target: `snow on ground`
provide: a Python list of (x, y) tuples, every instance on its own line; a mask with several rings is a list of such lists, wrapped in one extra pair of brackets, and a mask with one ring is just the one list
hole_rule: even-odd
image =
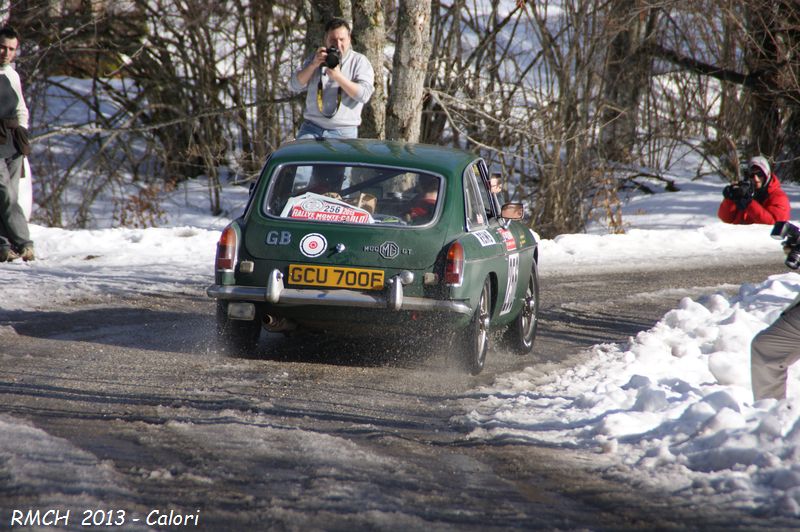
[(467, 414), (454, 420), (469, 429), (469, 438), (491, 441), (521, 441), (571, 449), (582, 449), (606, 455), (605, 469), (666, 490), (708, 499), (800, 516), (800, 376), (792, 370), (788, 401), (763, 400), (753, 405), (749, 371), (749, 344), (754, 335), (773, 321), (800, 290), (800, 274), (790, 273), (774, 276), (759, 285), (744, 285), (732, 300), (716, 294), (701, 302), (685, 297), (651, 329), (640, 333), (626, 345), (608, 344), (594, 346), (586, 362), (572, 369), (543, 375), (536, 368), (498, 377), (492, 385), (478, 390), (465, 404)]
[[(800, 273), (788, 272), (770, 277), (755, 285), (743, 284), (734, 298), (718, 294), (696, 300), (686, 296), (651, 329), (640, 333), (627, 344), (594, 345), (582, 365), (542, 376), (537, 368), (498, 377), (492, 385), (480, 389), (464, 403), (466, 414), (455, 419), (476, 440), (526, 442), (595, 452), (603, 458), (605, 472), (713, 503), (733, 504), (759, 512), (800, 515), (800, 368), (791, 368), (787, 401), (764, 400), (754, 404), (750, 385), (749, 346), (756, 333), (771, 324), (800, 291)], [(629, 226), (625, 235), (602, 234), (597, 226), (587, 234), (567, 235), (543, 241), (540, 253), (543, 273), (629, 268), (641, 271), (660, 265), (704, 264), (756, 260), (785, 260), (777, 241), (770, 237), (771, 226), (735, 226), (719, 223), (715, 216), (723, 188), (718, 178), (680, 184), (681, 192), (634, 197), (625, 205), (623, 219)], [(787, 186), (795, 216), (798, 212), (798, 187)]]
[[(27, 263), (18, 261), (1, 265), (3, 272), (0, 282), (3, 293), (2, 309), (35, 310), (97, 294), (124, 295), (128, 293), (167, 293), (201, 289), (213, 283), (214, 256), (220, 232), (231, 219), (205, 215), (207, 187), (200, 181), (190, 181), (172, 193), (164, 202), (164, 210), (172, 214), (170, 223), (158, 228), (109, 228), (86, 230), (71, 230), (31, 225), (31, 237), (35, 244), (37, 260)], [(232, 186), (226, 190), (225, 210), (234, 217), (243, 209), (247, 199), (248, 187)]]
[[(744, 285), (734, 298), (717, 295), (697, 300), (686, 297), (651, 330), (642, 332), (626, 344), (596, 345), (583, 365), (541, 376), (534, 370), (499, 376), (493, 385), (474, 391), (464, 402), (465, 414), (453, 420), (468, 429), (470, 438), (490, 440), (512, 440), (596, 451), (617, 473), (679, 492), (732, 502), (749, 507), (800, 515), (800, 377), (793, 373), (789, 401), (753, 403), (749, 383), (749, 341), (772, 321), (800, 288), (800, 275), (788, 271), (756, 285)], [(38, 261), (2, 264), (0, 282), (4, 310), (36, 310), (90, 295), (199, 292), (212, 282), (215, 245), (220, 229), (245, 206), (247, 188), (230, 186), (225, 189), (226, 218), (204, 215), (206, 186), (191, 180), (173, 193), (165, 204), (169, 222), (156, 229), (101, 228), (77, 231), (32, 225)], [(543, 279), (555, 272), (589, 273), (600, 270), (645, 270), (657, 267), (755, 260), (784, 261), (779, 243), (770, 237), (768, 226), (732, 226), (717, 222), (716, 213), (723, 184), (717, 177), (696, 181), (678, 179), (681, 192), (632, 197), (624, 207), (627, 234), (609, 235), (596, 225), (586, 234), (565, 235), (541, 242), (540, 259)], [(31, 437), (31, 426), (3, 415), (2, 432), (10, 439)], [(41, 453), (63, 454), (64, 441), (35, 434)], [(26, 455), (0, 445), (0, 459), (25, 460)], [(795, 213), (800, 212), (800, 187), (787, 187)]]

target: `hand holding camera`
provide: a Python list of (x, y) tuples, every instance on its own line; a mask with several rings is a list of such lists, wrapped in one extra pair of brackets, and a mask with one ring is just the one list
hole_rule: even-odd
[(755, 190), (753, 179), (746, 179), (727, 186), (723, 190), (723, 196), (735, 202), (737, 206), (740, 210), (745, 210), (751, 201), (752, 201)]
[(791, 269), (795, 270), (800, 268), (800, 228), (787, 221), (788, 222), (776, 222), (770, 235), (775, 239), (783, 240), (782, 245), (787, 255), (785, 265)]

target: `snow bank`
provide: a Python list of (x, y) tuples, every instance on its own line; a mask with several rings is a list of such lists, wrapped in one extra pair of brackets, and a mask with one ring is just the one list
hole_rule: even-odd
[(532, 369), (501, 377), (464, 403), (467, 414), (453, 420), (469, 430), (469, 438), (485, 440), (512, 440), (587, 450), (614, 456), (614, 467), (622, 467), (629, 476), (671, 491), (683, 490), (687, 495), (747, 506), (766, 505), (781, 513), (800, 516), (800, 380), (795, 370), (791, 375), (788, 401), (765, 400), (753, 404), (749, 371), (749, 343), (755, 334), (770, 324), (800, 291), (800, 274), (789, 273), (773, 276), (760, 285), (743, 285), (735, 298), (714, 295), (699, 301), (684, 297), (677, 308), (668, 312), (652, 329), (640, 333), (625, 346), (610, 344), (595, 346), (587, 355), (587, 361), (565, 372), (541, 375)]

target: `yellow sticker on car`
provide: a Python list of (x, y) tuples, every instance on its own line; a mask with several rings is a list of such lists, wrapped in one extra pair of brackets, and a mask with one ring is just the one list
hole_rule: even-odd
[(335, 266), (301, 265), (291, 264), (288, 271), (288, 284), (310, 286), (316, 286), (334, 288), (346, 288), (366, 290), (380, 290), (384, 288), (384, 271), (380, 270), (342, 267)]

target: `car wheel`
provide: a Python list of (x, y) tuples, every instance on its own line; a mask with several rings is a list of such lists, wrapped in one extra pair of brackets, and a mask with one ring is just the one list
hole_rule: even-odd
[(488, 277), (484, 283), (479, 302), (475, 312), (463, 336), (463, 351), (462, 356), (465, 369), (472, 375), (478, 375), (483, 369), (485, 364), (486, 354), (488, 350), (491, 295), (491, 289)]
[(520, 355), (529, 354), (532, 350), (538, 326), (539, 304), (539, 287), (537, 267), (534, 261), (528, 281), (521, 310), (505, 332), (504, 337), (504, 344), (511, 351)]
[(233, 320), (228, 318), (227, 313), (227, 302), (218, 301), (216, 314), (217, 324), (217, 338), (219, 347), (225, 352), (233, 355), (248, 356), (253, 354), (256, 350), (262, 329), (261, 320), (259, 311), (256, 312), (256, 319), (252, 320)]

